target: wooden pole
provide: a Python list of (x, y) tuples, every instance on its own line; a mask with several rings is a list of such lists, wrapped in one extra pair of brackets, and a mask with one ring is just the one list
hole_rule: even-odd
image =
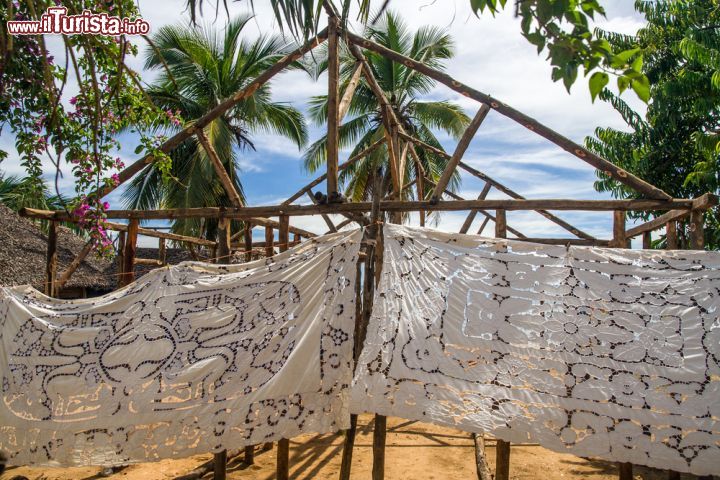
[(678, 244), (677, 225), (676, 221), (671, 221), (666, 224), (666, 248), (670, 250), (678, 249)]
[[(473, 209), (469, 213), (464, 223), (461, 228), (460, 233), (464, 234), (467, 233), (475, 218), (479, 210)], [(486, 182), (483, 189), (478, 197), (478, 200), (482, 200), (486, 198), (492, 186), (489, 182)]]
[(705, 250), (704, 227), (704, 212), (700, 210), (694, 210), (690, 213), (689, 230), (689, 243), (690, 249), (697, 250)]
[(279, 251), (282, 252), (286, 251), (289, 247), (289, 216), (283, 215), (279, 217), (280, 228), (279, 229), (279, 236), (278, 240), (279, 244)]
[(276, 480), (288, 480), (289, 476), (289, 439), (282, 438), (278, 441), (276, 475)]
[(247, 221), (246, 220), (244, 230), (244, 241), (245, 257), (245, 261), (248, 262), (252, 261), (252, 234), (253, 226), (251, 222)]
[(614, 211), (613, 236), (613, 240), (611, 246), (615, 248), (628, 248), (628, 240), (626, 234), (626, 213), (623, 211)]
[(254, 463), (254, 452), (255, 448), (254, 444), (249, 446), (244, 447), (244, 463), (247, 465), (253, 465)]
[(214, 454), (213, 459), (213, 480), (226, 480), (227, 460), (227, 450), (221, 450), (223, 451)]
[(652, 239), (651, 232), (644, 232), (642, 238), (642, 248), (645, 249), (651, 249), (652, 243)]
[(619, 476), (619, 480), (633, 480), (633, 464), (625, 462), (623, 463), (619, 463), (618, 466)]
[(236, 207), (241, 207), (243, 206), (241, 198), (235, 187), (232, 180), (227, 172), (214, 147), (207, 137), (202, 129), (196, 131), (196, 136), (206, 152), (222, 185), (232, 204)]
[(54, 283), (54, 288), (55, 292), (59, 292), (65, 285), (69, 280), (73, 274), (90, 252), (92, 248), (92, 241), (88, 241), (83, 247), (81, 251), (75, 257), (72, 262), (67, 268), (61, 275), (59, 279)]
[(48, 235), (46, 261), (45, 294), (51, 297), (56, 296), (58, 290), (55, 285), (57, 265), (57, 230), (58, 226), (56, 221), (50, 221), (48, 227)]
[(356, 62), (351, 76), (346, 87), (339, 105), (338, 112), (338, 117), (340, 122), (344, 118), (348, 111), (355, 91), (361, 78), (362, 70), (362, 65), (360, 61)]
[[(497, 438), (496, 443), (496, 463), (495, 480), (509, 480), (510, 462), (510, 456), (511, 450), (510, 443)], [(496, 210), (495, 231), (495, 238), (507, 238), (507, 222), (505, 210)]]
[(119, 283), (124, 266), (124, 260), (126, 237), (126, 232), (121, 230), (118, 234), (118, 243), (116, 259), (117, 267), (117, 271), (119, 275), (118, 279), (118, 283)]
[(158, 258), (161, 263), (161, 265), (166, 265), (167, 263), (166, 241), (164, 238), (159, 238)]
[(373, 443), (373, 455), (372, 476), (372, 480), (384, 480), (385, 453), (387, 420), (386, 416), (375, 414), (374, 420)]
[(267, 226), (265, 228), (265, 257), (272, 257), (274, 254), (274, 232), (273, 227)]
[(326, 153), (327, 177), (327, 194), (328, 202), (332, 203), (340, 200), (338, 192), (338, 186), (339, 124), (340, 120), (339, 109), (339, 87), (338, 83), (339, 73), (339, 40), (338, 36), (339, 20), (333, 16), (328, 16), (328, 23), (328, 108)]
[(135, 278), (134, 269), (134, 262), (136, 254), (138, 230), (139, 228), (139, 219), (130, 219), (128, 226), (127, 235), (125, 241), (125, 246), (124, 250), (122, 275), (120, 277), (119, 286), (122, 287), (127, 285), (133, 282)]
[(490, 220), (490, 216), (486, 216), (477, 233), (478, 235), (482, 235), (482, 233), (486, 227)]
[(349, 40), (356, 45), (375, 52), (389, 59), (421, 73), (447, 86), (453, 90), (484, 104), (512, 119), (598, 169), (604, 172), (614, 179), (633, 188), (637, 191), (646, 195), (650, 198), (668, 200), (672, 198), (669, 194), (611, 163), (578, 144), (547, 127), (536, 120), (522, 113), (494, 98), (470, 87), (456, 80), (449, 75), (439, 71), (370, 40), (364, 38), (353, 33), (346, 29), (344, 33)]
[(480, 126), (486, 117), (490, 109), (488, 106), (483, 104), (468, 126), (460, 140), (454, 152), (437, 183), (432, 195), (432, 199), (435, 203), (438, 201), (447, 187), (459, 163), (470, 144)]
[(217, 258), (217, 263), (222, 264), (231, 264), (230, 232), (230, 220), (222, 218), (219, 223)]
[(485, 442), (483, 436), (478, 434), (472, 434), (474, 444), (477, 474), (478, 480), (493, 480), (493, 477), (488, 466), (485, 447)]

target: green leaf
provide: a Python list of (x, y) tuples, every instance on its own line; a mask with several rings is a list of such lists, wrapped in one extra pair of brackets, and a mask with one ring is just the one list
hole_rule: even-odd
[(650, 84), (648, 78), (644, 76), (640, 79), (634, 79), (630, 82), (633, 89), (638, 96), (643, 102), (648, 103), (650, 96)]
[(596, 72), (590, 77), (589, 82), (589, 87), (593, 103), (597, 97), (602, 90), (609, 82), (609, 77), (607, 73), (603, 72)]

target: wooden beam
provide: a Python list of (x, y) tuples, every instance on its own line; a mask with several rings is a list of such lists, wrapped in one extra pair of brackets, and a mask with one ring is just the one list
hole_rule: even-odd
[(556, 132), (532, 118), (499, 101), (491, 96), (474, 89), (456, 80), (449, 75), (439, 71), (370, 40), (357, 35), (345, 29), (345, 36), (352, 43), (363, 48), (373, 51), (389, 59), (421, 73), (447, 86), (453, 90), (488, 106), (550, 141), (618, 181), (653, 199), (662, 200), (668, 200), (672, 198), (669, 194), (626, 171), (578, 144)]
[(118, 244), (116, 258), (115, 260), (117, 265), (117, 271), (119, 275), (123, 273), (124, 263), (124, 257), (126, 238), (126, 231), (119, 231), (118, 236)]
[[(359, 160), (367, 156), (380, 146), (385, 143), (386, 139), (384, 138), (378, 140), (359, 153), (351, 157), (337, 168), (340, 171), (344, 170)], [(327, 179), (327, 173), (324, 173), (302, 188), (282, 203), (282, 205), (289, 205), (304, 195), (304, 194)]]
[(486, 227), (489, 222), (490, 218), (489, 216), (486, 216), (477, 233), (478, 235), (482, 235), (482, 233)]
[(229, 219), (222, 218), (219, 222), (218, 233), (217, 264), (230, 264), (231, 262), (230, 233), (231, 223)]
[(206, 152), (225, 191), (233, 206), (238, 207), (242, 207), (243, 205), (241, 198), (234, 185), (232, 180), (227, 172), (214, 147), (207, 137), (202, 129), (196, 130), (196, 136)]
[(339, 40), (338, 36), (339, 20), (335, 17), (328, 16), (328, 23), (328, 98), (327, 132), (326, 155), (327, 177), (327, 194), (328, 202), (339, 201), (338, 188), (339, 123), (340, 125), (339, 110)]
[(495, 217), (495, 238), (507, 238), (507, 231), (508, 229), (506, 215), (506, 211), (502, 209), (497, 209)]
[[(478, 209), (483, 210), (503, 209), (508, 210), (566, 210), (589, 211), (636, 211), (686, 209), (692, 208), (692, 200), (676, 199), (668, 201), (627, 199), (621, 200), (530, 199), (487, 199), (477, 200), (442, 201), (435, 204), (425, 201), (381, 201), (380, 206), (381, 211), (392, 212), (406, 212), (423, 210), (434, 211), (452, 211)], [(107, 210), (107, 218), (166, 219), (189, 218), (225, 218), (243, 219), (284, 215), (295, 216), (325, 214), (359, 213), (370, 211), (371, 202), (348, 202), (348, 203), (324, 205), (282, 205), (235, 208), (203, 207), (197, 208), (154, 210)], [(64, 211), (50, 211), (25, 208), (20, 212), (24, 217), (51, 219), (62, 221), (72, 216)]]
[[(247, 86), (219, 104), (204, 115), (163, 143), (158, 149), (164, 153), (168, 153), (227, 111), (242, 101), (250, 97), (263, 85), (269, 81), (272, 77), (292, 64), (308, 52), (324, 42), (328, 35), (328, 30), (324, 29), (299, 47), (286, 55), (262, 73), (253, 79)], [(114, 186), (109, 186), (100, 190), (99, 198), (106, 196), (143, 169), (147, 165), (151, 164), (155, 159), (152, 154), (148, 154), (119, 172), (119, 183)]]
[(436, 202), (439, 200), (449, 183), (458, 165), (470, 144), (480, 126), (486, 117), (490, 109), (488, 106), (483, 104), (468, 126), (460, 140), (454, 152), (446, 166), (437, 183), (432, 195), (432, 200)]
[[(460, 230), (460, 233), (463, 234), (467, 233), (474, 220), (476, 216), (479, 211), (473, 208), (469, 213), (465, 221)], [(478, 197), (478, 200), (482, 200), (486, 198), (492, 186), (489, 182), (486, 182), (483, 189)]]
[(55, 282), (56, 278), (57, 262), (57, 237), (58, 221), (50, 221), (48, 225), (48, 234), (46, 258), (46, 265), (45, 286), (44, 291), (47, 296), (53, 297), (57, 294)]
[[(672, 210), (649, 221), (630, 229), (626, 233), (629, 238), (661, 228), (669, 222), (675, 222), (684, 218), (690, 214), (690, 210)], [(708, 193), (693, 199), (692, 209), (704, 211), (718, 205), (718, 196)]]
[(119, 280), (119, 287), (125, 286), (133, 282), (135, 278), (134, 268), (137, 244), (137, 240), (139, 225), (139, 221), (136, 217), (129, 221), (125, 242), (125, 246), (123, 258), (123, 268)]
[(72, 275), (77, 269), (87, 256), (92, 249), (93, 244), (92, 241), (88, 241), (81, 250), (75, 257), (71, 263), (61, 275), (59, 279), (55, 281), (54, 286), (55, 291), (59, 292), (65, 285), (70, 279)]
[(134, 263), (136, 265), (144, 265), (158, 267), (162, 266), (162, 262), (161, 261), (157, 259), (135, 258)]
[(340, 123), (348, 111), (353, 97), (362, 75), (362, 63), (358, 61), (353, 68), (353, 72), (344, 91), (343, 95), (338, 108), (338, 116)]
[(518, 240), (525, 242), (554, 245), (563, 245), (586, 246), (609, 247), (611, 242), (610, 240), (602, 240), (600, 239), (590, 240), (575, 238), (553, 238), (533, 237), (535, 238), (525, 237)]
[(488, 466), (484, 439), (482, 435), (476, 434), (472, 434), (474, 442), (475, 452), (476, 468), (478, 480), (493, 480), (493, 477)]

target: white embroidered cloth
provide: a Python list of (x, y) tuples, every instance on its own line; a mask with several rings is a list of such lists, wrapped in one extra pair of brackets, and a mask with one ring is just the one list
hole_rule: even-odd
[(373, 412), (454, 427), (471, 432), (486, 432), (510, 442), (537, 442), (551, 450), (698, 474), (720, 474), (720, 321), (720, 254), (685, 251), (640, 251), (540, 245), (386, 225), (383, 272), (353, 387), (352, 412)]
[(176, 457), (261, 443), (311, 432), (329, 432), (348, 427), (354, 316), (354, 285), (361, 232), (357, 230), (315, 238), (273, 258), (240, 265), (224, 266), (190, 262), (153, 271), (125, 288), (99, 298), (71, 301), (48, 298), (30, 287), (0, 288), (0, 374), (2, 385), (0, 408), (0, 448), (10, 454), (12, 464), (63, 465), (112, 465)]

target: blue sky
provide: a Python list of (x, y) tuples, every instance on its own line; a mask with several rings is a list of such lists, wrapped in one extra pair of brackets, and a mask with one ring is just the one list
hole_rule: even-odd
[[(392, 0), (389, 7), (401, 13), (412, 29), (428, 24), (446, 27), (456, 41), (456, 56), (447, 62), (447, 71), (458, 79), (511, 105), (579, 143), (598, 126), (624, 127), (620, 118), (609, 106), (602, 103), (591, 103), (584, 77), (580, 78), (569, 95), (561, 84), (550, 81), (551, 67), (520, 34), (519, 20), (512, 15), (512, 8), (494, 18), (487, 14), (478, 19), (470, 12), (468, 0)], [(491, 112), (465, 154), (465, 161), (529, 198), (609, 198), (593, 190), (594, 170), (583, 162), (496, 112)], [(241, 178), (250, 205), (278, 204), (314, 177), (303, 170), (300, 151), (288, 141), (257, 131), (252, 137), (258, 150), (241, 152), (242, 162)], [(287, 72), (276, 77), (271, 84), (275, 101), (288, 102), (305, 112), (310, 97), (326, 92), (326, 77), (321, 77), (317, 83), (301, 72)], [(608, 16), (597, 23), (600, 27), (625, 33), (634, 33), (643, 23), (628, 0), (604, 0)], [(156, 29), (165, 24), (187, 22), (187, 14), (178, 6), (180, 1), (139, 0), (141, 15)], [(566, 232), (533, 212), (509, 212), (508, 224), (532, 237), (566, 236)], [(608, 239), (612, 228), (612, 213), (560, 212), (560, 216), (587, 232)], [(269, 6), (256, 1), (256, 17), (247, 35), (279, 31)], [(481, 105), (442, 86), (437, 86), (427, 97), (459, 103), (471, 117)], [(22, 174), (12, 138), (5, 134), (0, 140), (0, 148), (10, 152), (9, 158), (0, 165), (0, 169), (11, 174)], [(466, 211), (442, 214), (438, 229), (457, 231), (464, 220)], [(483, 187), (481, 182), (464, 173), (460, 195), (466, 198), (475, 198)], [(292, 224), (321, 233), (327, 229), (321, 217), (299, 217), (292, 219)], [(123, 138), (123, 148), (120, 152), (126, 164), (134, 160), (135, 138)], [(248, 11), (249, 1), (229, 2), (232, 15)], [(223, 13), (215, 21), (214, 12), (203, 19), (217, 28), (223, 28), (226, 18)], [(311, 142), (323, 135), (324, 126), (311, 125)], [(456, 145), (452, 138), (440, 137), (447, 151), (453, 151)], [(142, 54), (128, 63), (138, 71), (142, 71)], [(643, 105), (629, 93), (623, 97), (641, 111)], [(118, 191), (108, 198), (114, 208), (121, 208)], [(62, 190), (73, 191), (70, 178), (62, 182)], [(157, 243), (151, 239), (141, 239), (141, 245), (152, 246)], [(489, 198), (506, 198), (503, 194), (493, 190)], [(143, 78), (150, 81), (155, 73), (143, 72)], [(476, 231), (482, 219), (478, 217), (472, 231)], [(491, 223), (484, 232), (489, 235), (493, 230)], [(341, 160), (347, 157), (347, 152), (341, 152)], [(71, 85), (67, 98), (74, 93)], [(49, 45), (58, 40), (50, 38)]]

